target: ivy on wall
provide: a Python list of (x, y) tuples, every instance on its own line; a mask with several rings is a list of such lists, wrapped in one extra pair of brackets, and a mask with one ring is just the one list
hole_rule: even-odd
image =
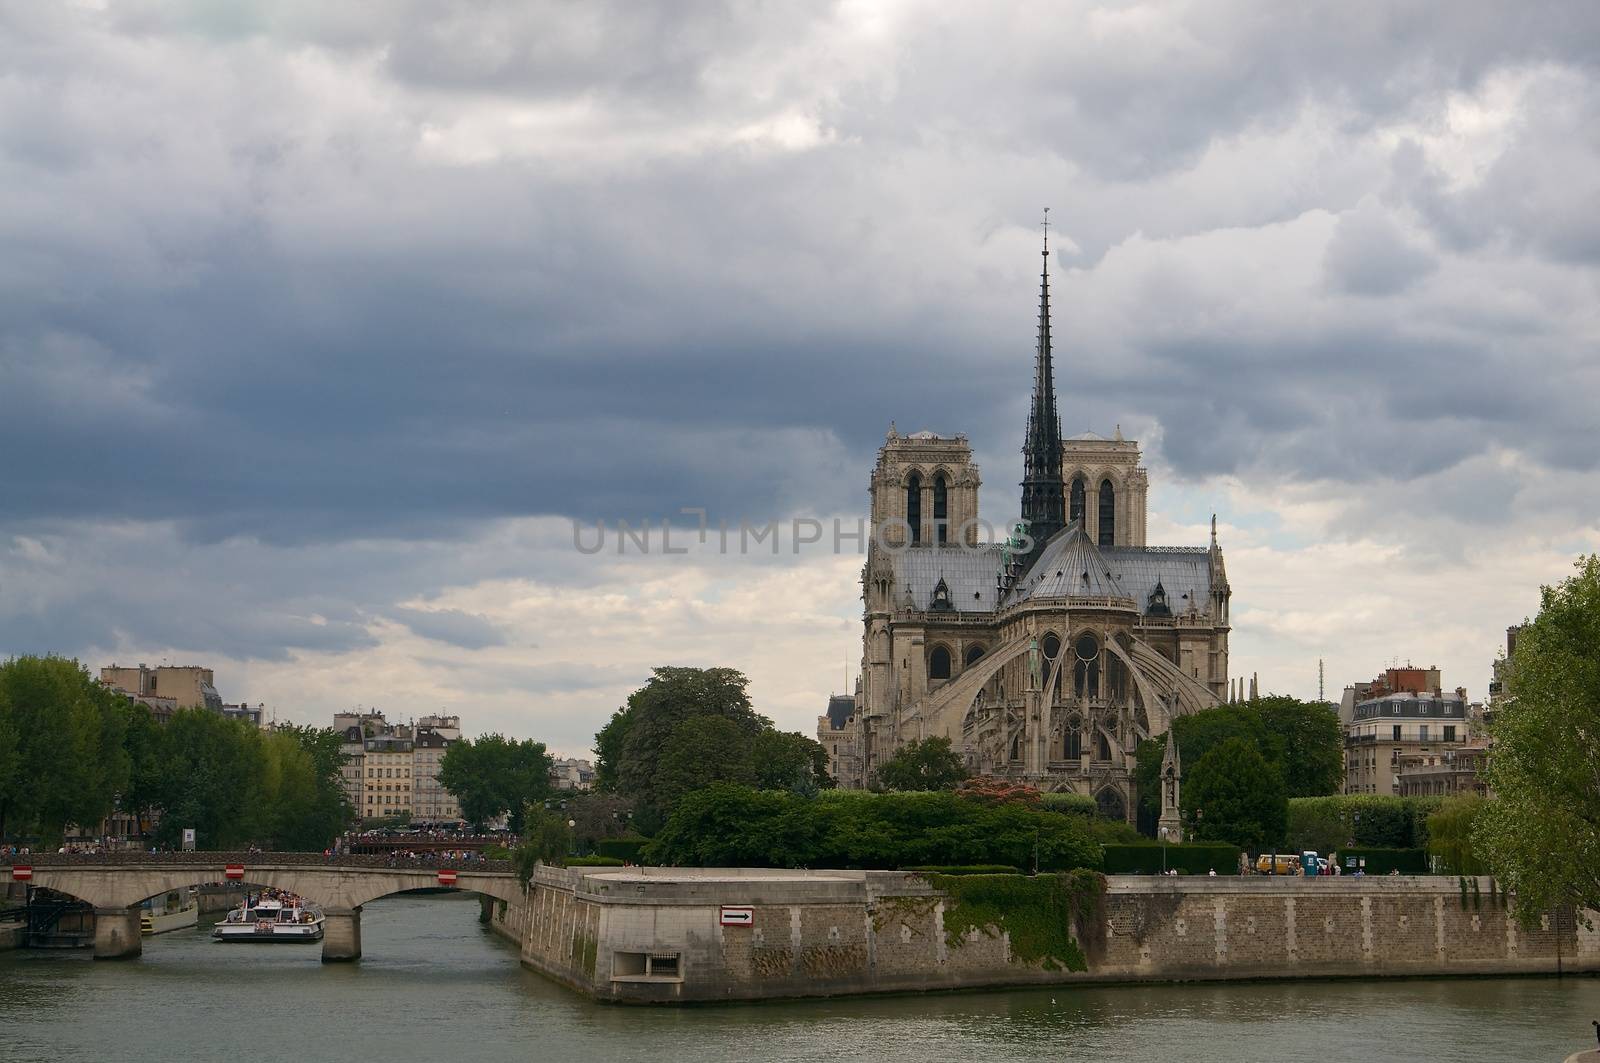
[(948, 947), (959, 948), (974, 930), (989, 937), (1008, 934), (1012, 956), (1025, 963), (1041, 965), (1045, 970), (1087, 971), (1089, 962), (1084, 949), (1097, 953), (1103, 944), (1105, 879), (1100, 873), (1079, 869), (1070, 872), (1032, 876), (1012, 875), (926, 875), (930, 885), (946, 894), (944, 925)]

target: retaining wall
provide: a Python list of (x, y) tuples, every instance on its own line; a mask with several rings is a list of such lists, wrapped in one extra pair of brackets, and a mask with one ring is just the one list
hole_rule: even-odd
[[(1600, 970), (1600, 932), (1586, 929), (1568, 913), (1527, 932), (1489, 895), (1487, 879), (1464, 902), (1457, 879), (1440, 877), (1236, 878), (1109, 877), (1101, 906), (1072, 931), (1086, 969), (1067, 970), (1019, 960), (1007, 935), (994, 926), (954, 934), (946, 928), (946, 908), (954, 903), (918, 876), (897, 872), (806, 872), (741, 869), (539, 869), (524, 905), (509, 904), (494, 920), (499, 931), (521, 941), (523, 964), (601, 1000), (643, 1003), (749, 999), (1053, 983), (1533, 973)], [(722, 925), (724, 905), (752, 908), (750, 925)]]

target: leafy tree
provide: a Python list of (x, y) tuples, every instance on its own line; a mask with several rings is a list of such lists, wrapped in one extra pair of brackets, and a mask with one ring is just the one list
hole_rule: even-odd
[(340, 774), (340, 736), (331, 730), (310, 727), (280, 726), (260, 736), (265, 762), (263, 789), (268, 818), (264, 826), (265, 835), (277, 849), (291, 851), (312, 851), (326, 847), (350, 819), (352, 811), (343, 790)]
[(268, 795), (267, 764), (260, 732), (247, 724), (201, 707), (175, 711), (167, 724), (161, 739), (161, 782), (156, 799), (163, 816), (154, 837), (159, 844), (176, 845), (186, 827), (196, 830), (196, 845), (203, 849), (226, 849), (269, 839), (270, 812), (265, 803)]
[(594, 750), (596, 754), (594, 787), (598, 791), (604, 793), (617, 791), (619, 784), (619, 766), (623, 756), (627, 735), (634, 719), (628, 707), (617, 709), (606, 725), (595, 736)]
[(772, 725), (752, 709), (747, 692), (748, 678), (733, 668), (657, 667), (645, 685), (632, 693), (623, 712), (627, 719), (616, 769), (616, 791), (634, 798), (642, 809), (662, 811), (670, 804), (671, 793), (661, 791), (660, 765), (672, 735), (692, 717), (714, 717), (729, 721), (741, 733), (751, 739)]
[(665, 738), (657, 766), (653, 797), (656, 804), (668, 810), (683, 793), (719, 782), (729, 782), (752, 787), (756, 781), (750, 755), (750, 745), (755, 737), (733, 720), (718, 716), (695, 716), (684, 720)]
[(962, 757), (954, 751), (949, 737), (938, 736), (910, 742), (903, 746), (876, 770), (874, 782), (881, 789), (904, 791), (952, 790), (970, 776)]
[(515, 833), (521, 833), (525, 808), (532, 802), (542, 801), (550, 792), (549, 776), (554, 761), (543, 743), (530, 740), (511, 740), (495, 733), (451, 744), (440, 759), (439, 776), (441, 785), (458, 799), (465, 818), (479, 829), (502, 813), (508, 814), (508, 824)]
[(755, 786), (760, 789), (789, 789), (810, 797), (820, 790), (834, 788), (835, 782), (828, 773), (828, 757), (826, 749), (814, 739), (797, 732), (785, 732), (770, 728), (758, 734), (749, 746), (748, 758)]
[(1476, 794), (1463, 794), (1446, 799), (1427, 820), (1429, 839), (1427, 848), (1430, 853), (1441, 858), (1447, 870), (1460, 875), (1476, 875), (1485, 873), (1487, 869), (1476, 853), (1472, 837), (1475, 824), (1487, 804), (1486, 799)]
[(117, 806), (121, 811), (136, 816), (142, 827), (159, 803), (163, 793), (163, 730), (145, 704), (129, 700), (125, 704), (124, 746), (129, 759), (128, 782), (118, 795)]
[(523, 822), (522, 841), (513, 854), (514, 865), (524, 882), (531, 877), (536, 863), (563, 864), (573, 846), (573, 828), (569, 827), (567, 814), (544, 808), (542, 804), (531, 803), (523, 809), (519, 818)]
[(1471, 834), (1475, 849), (1515, 895), (1519, 912), (1527, 920), (1560, 904), (1600, 907), (1600, 755), (1600, 554), (1579, 558), (1575, 574), (1554, 587), (1542, 587), (1540, 612), (1520, 629), (1506, 675), (1508, 698), (1497, 710), (1491, 729), (1494, 744), (1486, 779), (1497, 798), (1483, 809)]
[(558, 807), (567, 817), (575, 822), (574, 835), (578, 851), (582, 853), (592, 852), (598, 842), (623, 836), (628, 833), (632, 809), (632, 802), (618, 795), (592, 792), (586, 793), (578, 792), (563, 798)]
[(1286, 696), (1266, 696), (1248, 704), (1260, 713), (1272, 746), (1282, 750), (1281, 767), (1287, 793), (1291, 798), (1330, 795), (1339, 792), (1343, 773), (1343, 734), (1336, 709), (1323, 703), (1305, 702)]
[(45, 839), (60, 838), (68, 824), (95, 824), (112, 809), (116, 793), (127, 783), (128, 759), (122, 748), (124, 721), (120, 696), (100, 686), (77, 661), (54, 656), (23, 656), (0, 663), (0, 703), (5, 703), (5, 723), (0, 725), (0, 828), (36, 829)]
[(1281, 843), (1286, 829), (1287, 803), (1282, 777), (1252, 743), (1242, 738), (1229, 738), (1205, 753), (1194, 766), (1186, 771), (1182, 790), (1183, 810), (1197, 840), (1227, 842), (1253, 853)]

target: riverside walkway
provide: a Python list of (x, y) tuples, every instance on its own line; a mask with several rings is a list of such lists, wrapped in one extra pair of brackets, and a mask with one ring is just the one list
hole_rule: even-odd
[(475, 892), (509, 902), (520, 902), (525, 892), (509, 860), (445, 859), (432, 853), (417, 859), (402, 854), (329, 856), (323, 853), (254, 852), (196, 852), (154, 853), (132, 851), (100, 854), (37, 854), (0, 857), (0, 887), (15, 881), (69, 895), (93, 905), (95, 912), (94, 956), (98, 959), (136, 957), (141, 951), (139, 905), (148, 898), (173, 890), (211, 882), (234, 881), (287, 890), (319, 905), (326, 916), (322, 955), (324, 962), (353, 961), (361, 956), (360, 912), (363, 905), (384, 896), (417, 889), (443, 887)]

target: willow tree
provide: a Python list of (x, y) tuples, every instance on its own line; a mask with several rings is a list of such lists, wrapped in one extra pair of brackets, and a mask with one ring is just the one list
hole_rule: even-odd
[(1496, 709), (1487, 777), (1496, 799), (1486, 804), (1472, 832), (1476, 851), (1516, 896), (1519, 913), (1527, 920), (1565, 903), (1600, 909), (1600, 554), (1579, 558), (1576, 574), (1555, 587), (1543, 587), (1539, 615), (1519, 631), (1514, 655), (1507, 663), (1508, 700)]

